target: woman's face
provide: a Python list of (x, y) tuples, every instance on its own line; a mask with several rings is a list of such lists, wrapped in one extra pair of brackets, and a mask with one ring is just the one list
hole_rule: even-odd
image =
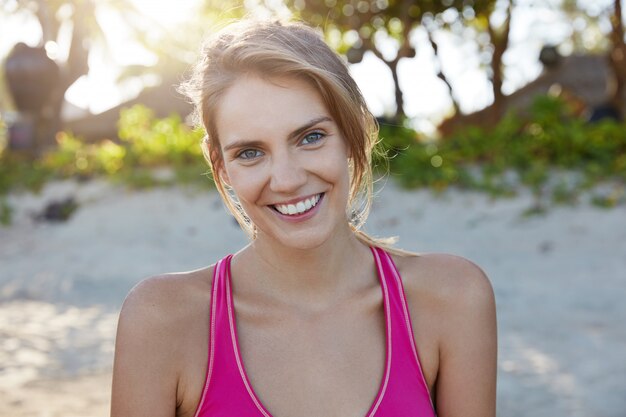
[(318, 92), (306, 82), (295, 78), (262, 79), (255, 76), (245, 76), (236, 81), (221, 98), (215, 119), (223, 160), (218, 169), (220, 175), (233, 189), (246, 213), (257, 228), (257, 239), (269, 239), (286, 246), (303, 249), (318, 247), (336, 233), (348, 231), (346, 211), (349, 189), (348, 149), (337, 125), (326, 108)]

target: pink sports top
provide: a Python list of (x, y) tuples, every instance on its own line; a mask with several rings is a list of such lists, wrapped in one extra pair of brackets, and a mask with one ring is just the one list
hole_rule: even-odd
[[(416, 348), (402, 283), (397, 270), (390, 256), (380, 248), (372, 248), (382, 290), (386, 324), (386, 361), (384, 374), (377, 395), (365, 417), (434, 417), (435, 414), (428, 388), (422, 372)], [(214, 271), (210, 312), (209, 355), (205, 386), (195, 414), (196, 417), (272, 417), (257, 397), (246, 374), (238, 345), (231, 287), (230, 264), (232, 254), (217, 262)]]

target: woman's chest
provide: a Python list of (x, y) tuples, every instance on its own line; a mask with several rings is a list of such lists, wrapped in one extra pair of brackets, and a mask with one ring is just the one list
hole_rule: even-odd
[(246, 314), (243, 308), (237, 319), (237, 333), (242, 367), (254, 393), (261, 403), (275, 416), (365, 416), (377, 395), (384, 377), (386, 360), (386, 329), (382, 301), (378, 305), (375, 301), (369, 305), (361, 303), (329, 313), (313, 314), (290, 314), (286, 312), (274, 315)]

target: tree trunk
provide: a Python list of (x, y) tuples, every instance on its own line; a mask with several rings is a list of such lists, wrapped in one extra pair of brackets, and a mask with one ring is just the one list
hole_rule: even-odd
[(391, 60), (386, 60), (374, 43), (371, 38), (363, 39), (365, 48), (372, 51), (377, 57), (387, 65), (391, 72), (394, 84), (394, 88), (396, 111), (393, 117), (394, 122), (399, 124), (405, 119), (406, 115), (404, 107), (404, 100), (403, 93), (400, 87), (397, 69), (398, 64), (402, 58), (413, 58), (415, 55), (415, 50), (410, 43), (410, 33), (412, 29), (412, 20), (409, 11), (413, 4), (413, 0), (403, 0), (400, 11), (397, 16), (402, 21), (402, 32), (401, 41), (395, 58)]
[(393, 117), (394, 121), (397, 122), (401, 121), (405, 117), (403, 93), (399, 85), (399, 81), (397, 71), (397, 66), (401, 58), (405, 56), (402, 49), (398, 50), (398, 55), (392, 60), (386, 60), (382, 54), (373, 43), (366, 44), (366, 48), (374, 53), (376, 57), (380, 59), (385, 65), (387, 65), (391, 72), (394, 84), (395, 97), (396, 111)]
[(614, 12), (611, 18), (612, 28), (611, 38), (612, 44), (611, 52), (609, 57), (609, 61), (613, 76), (612, 88), (610, 94), (610, 104), (616, 108), (622, 117), (624, 116), (624, 95), (626, 87), (626, 46), (624, 40), (624, 27), (622, 19), (622, 13), (621, 0), (614, 0)]
[[(67, 61), (60, 65), (61, 73), (58, 81), (45, 107), (36, 116), (37, 142), (44, 147), (53, 144), (56, 133), (63, 128), (61, 121), (61, 111), (66, 91), (79, 77), (88, 73), (88, 52), (85, 46), (85, 32), (82, 20), (85, 6), (76, 9), (74, 13), (72, 38)], [(44, 44), (48, 41), (56, 41), (60, 25), (46, 3), (40, 0), (38, 6), (36, 14), (42, 30), (42, 43)]]
[(397, 67), (399, 60), (398, 56), (397, 58), (390, 62), (386, 62), (390, 69), (391, 70), (394, 83), (395, 93), (396, 112), (394, 118), (396, 122), (399, 122), (405, 118), (404, 102), (403, 93), (400, 88), (398, 76), (397, 71)]
[(443, 68), (441, 62), (438, 52), (438, 46), (434, 39), (433, 34), (427, 26), (429, 25), (423, 25), (428, 37), (430, 43), (433, 50), (434, 56), (438, 66), (438, 70), (437, 77), (443, 81), (447, 87), (451, 98), (455, 114), (459, 114), (460, 108), (458, 101), (456, 100), (453, 88), (446, 76), (443, 72)]
[(502, 58), (508, 46), (509, 41), (510, 25), (512, 10), (512, 0), (510, 0), (507, 7), (507, 15), (500, 34), (499, 32), (490, 25), (488, 25), (489, 34), (494, 48), (491, 61), (492, 77), (491, 81), (494, 100), (490, 117), (490, 122), (495, 124), (499, 119), (502, 116), (506, 102), (506, 97), (502, 92), (503, 77)]

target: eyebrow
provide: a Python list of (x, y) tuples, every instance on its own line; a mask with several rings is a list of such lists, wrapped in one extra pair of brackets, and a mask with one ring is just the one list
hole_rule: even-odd
[[(292, 139), (300, 135), (312, 127), (318, 124), (323, 122), (332, 121), (330, 117), (326, 116), (323, 116), (313, 119), (301, 126), (296, 129), (289, 134), (289, 138)], [(247, 140), (238, 140), (225, 146), (223, 150), (226, 151), (236, 148), (247, 147), (257, 147), (262, 145), (262, 141), (255, 140), (251, 141)]]

